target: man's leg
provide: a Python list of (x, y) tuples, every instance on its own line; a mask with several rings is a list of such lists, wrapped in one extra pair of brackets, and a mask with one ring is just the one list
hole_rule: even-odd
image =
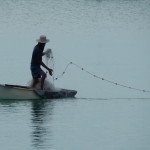
[(33, 79), (32, 88), (36, 88), (35, 87), (39, 81), (39, 79), (37, 78), (35, 78)]
[(46, 77), (46, 73), (43, 72), (42, 74), (41, 81), (41, 90), (43, 90), (44, 82)]

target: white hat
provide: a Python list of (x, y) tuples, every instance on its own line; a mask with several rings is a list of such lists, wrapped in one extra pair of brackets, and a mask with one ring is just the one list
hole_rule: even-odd
[(39, 39), (35, 40), (40, 43), (45, 43), (49, 42), (49, 40), (48, 38), (47, 40), (45, 35), (41, 35)]

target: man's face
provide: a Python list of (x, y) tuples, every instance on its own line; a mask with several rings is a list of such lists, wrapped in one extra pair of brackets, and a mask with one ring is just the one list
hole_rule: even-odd
[(43, 46), (43, 47), (47, 44), (45, 43), (40, 43), (39, 41), (39, 45)]

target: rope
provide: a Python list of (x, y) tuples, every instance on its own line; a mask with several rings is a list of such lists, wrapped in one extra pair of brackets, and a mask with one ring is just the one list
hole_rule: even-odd
[(63, 72), (55, 78), (53, 79), (56, 80), (57, 80), (63, 77), (63, 75), (67, 72), (65, 71), (69, 68), (68, 67), (73, 63), (71, 62), (67, 64)]
[(72, 62), (69, 62), (66, 66), (64, 70), (60, 75), (53, 79), (56, 80), (57, 80), (63, 77), (63, 76), (66, 72), (70, 65), (73, 65), (80, 69), (82, 71), (83, 71), (91, 76), (93, 76), (93, 77), (109, 83), (111, 84), (125, 88), (126, 88), (137, 91), (141, 92), (148, 93), (150, 92), (149, 90), (141, 89), (129, 86), (115, 82), (104, 78), (100, 76), (98, 76), (90, 72), (77, 64)]

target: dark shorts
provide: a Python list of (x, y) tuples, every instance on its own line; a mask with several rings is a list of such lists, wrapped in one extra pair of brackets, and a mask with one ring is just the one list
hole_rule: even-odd
[(46, 73), (39, 67), (37, 66), (31, 66), (30, 70), (31, 68), (31, 72), (32, 76), (34, 79), (41, 78), (42, 75)]

